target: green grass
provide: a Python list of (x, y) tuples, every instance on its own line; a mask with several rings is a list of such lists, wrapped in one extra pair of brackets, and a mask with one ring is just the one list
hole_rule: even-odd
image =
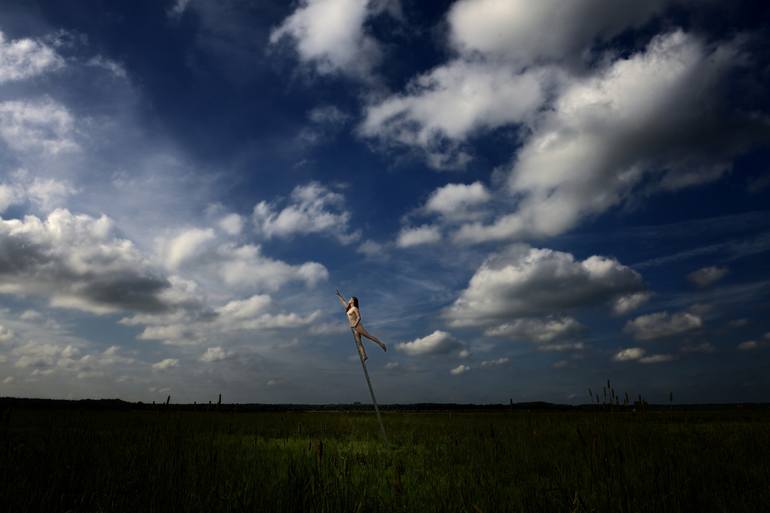
[(34, 410), (7, 410), (0, 421), (0, 509), (4, 511), (87, 512), (262, 511), (333, 512), (574, 511), (651, 512), (766, 511), (770, 504), (770, 412), (762, 410), (607, 412), (564, 412), (384, 413), (391, 444), (383, 447), (373, 413), (242, 412), (150, 410), (138, 411)]

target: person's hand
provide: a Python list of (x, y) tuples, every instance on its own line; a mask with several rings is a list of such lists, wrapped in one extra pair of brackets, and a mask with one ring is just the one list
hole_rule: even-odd
[(342, 296), (339, 290), (337, 288), (336, 291), (336, 295), (340, 297), (342, 297)]

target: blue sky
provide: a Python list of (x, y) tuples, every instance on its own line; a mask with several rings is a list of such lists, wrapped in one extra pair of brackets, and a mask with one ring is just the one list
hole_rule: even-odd
[(306, 0), (286, 2), (176, 0), (121, 3), (94, 0), (73, 2), (3, 1), (0, 14), (0, 395), (69, 398), (100, 397), (207, 402), (220, 393), (231, 402), (344, 402), (368, 400), (354, 346), (333, 290), (360, 297), (364, 325), (388, 344), (387, 354), (368, 344), (369, 368), (384, 403), (548, 401), (579, 404), (610, 378), (616, 389), (656, 401), (709, 402), (766, 400), (770, 387), (770, 147), (768, 7), (761, 2), (650, 0), (644, 2), (484, 0), (427, 3), (404, 0)]

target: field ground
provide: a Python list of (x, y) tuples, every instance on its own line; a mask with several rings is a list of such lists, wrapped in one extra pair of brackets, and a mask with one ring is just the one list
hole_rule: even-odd
[(185, 411), (170, 408), (113, 410), (0, 407), (0, 510), (12, 512), (236, 512), (240, 511), (353, 512), (484, 512), (511, 511), (542, 512), (754, 512), (770, 510), (770, 408), (690, 410), (606, 411), (384, 412), (384, 420), (392, 445), (383, 446), (374, 414), (363, 412), (263, 412)]

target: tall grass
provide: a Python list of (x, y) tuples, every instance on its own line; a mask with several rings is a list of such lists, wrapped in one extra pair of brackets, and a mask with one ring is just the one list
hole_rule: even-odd
[(173, 512), (300, 511), (304, 512), (405, 511), (435, 512), (556, 511), (668, 512), (673, 511), (763, 511), (770, 506), (770, 411), (763, 410), (632, 412), (628, 410), (580, 412), (385, 413), (383, 417), (392, 443), (388, 449), (380, 441), (375, 415), (366, 413), (249, 413), (174, 411), (21, 410), (7, 411), (0, 422), (0, 509), (4, 511)]

